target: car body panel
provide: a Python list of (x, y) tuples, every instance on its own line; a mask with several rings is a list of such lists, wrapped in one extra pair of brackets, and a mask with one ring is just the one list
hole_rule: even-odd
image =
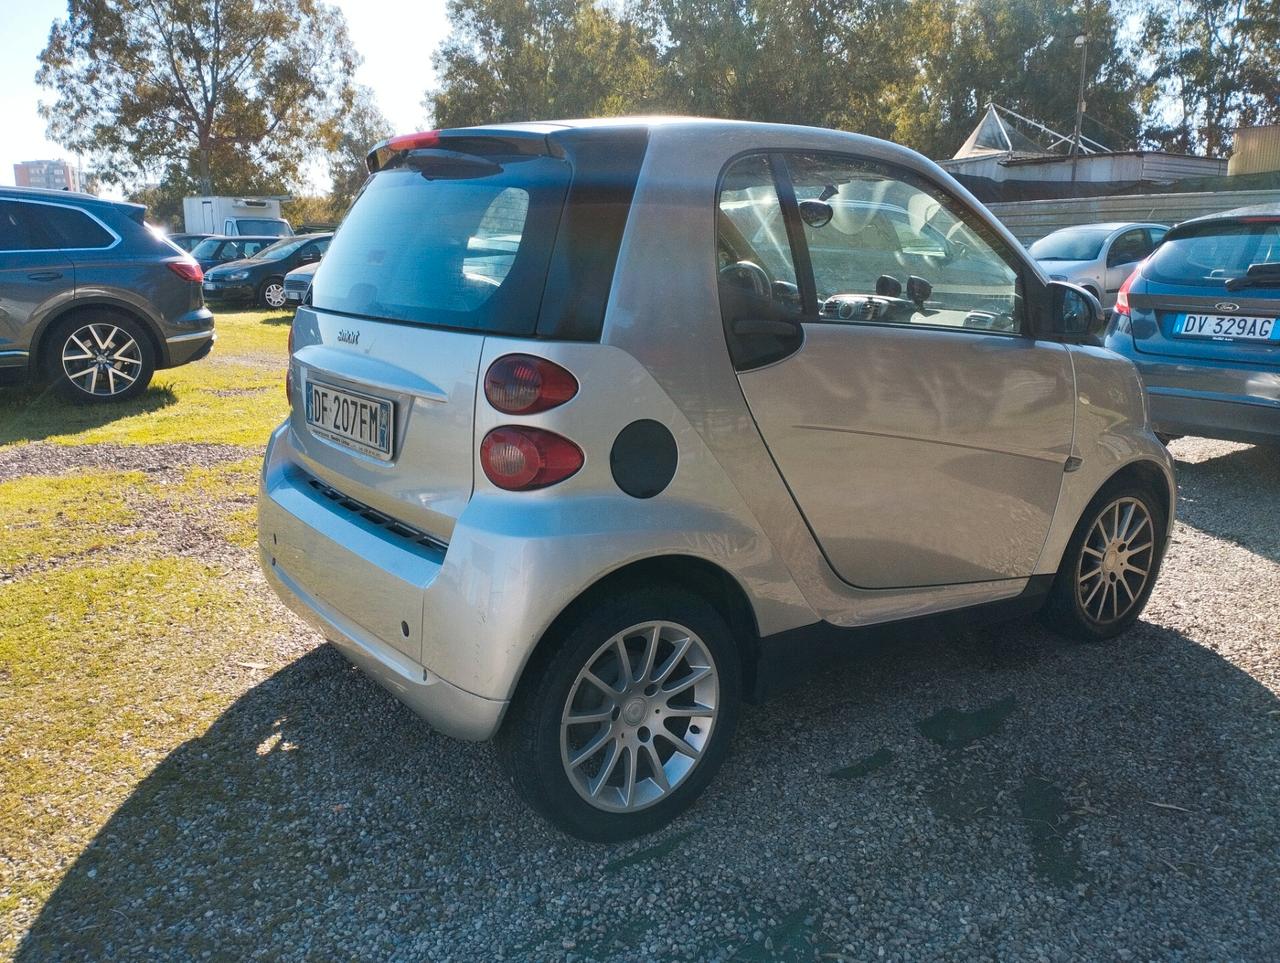
[[(449, 716), (441, 728), (483, 739), (500, 724), (501, 708), (489, 718), (490, 703), (506, 705), (540, 639), (569, 604), (605, 577), (637, 562), (695, 558), (722, 571), (742, 590), (761, 638), (815, 625), (864, 626), (1016, 598), (1037, 575), (1053, 574), (1084, 506), (1116, 471), (1141, 460), (1163, 475), (1173, 494), (1171, 461), (1145, 423), (1141, 386), (1131, 365), (1100, 349), (1046, 345), (1043, 385), (1012, 402), (1049, 436), (1005, 438), (973, 429), (969, 442), (990, 462), (1025, 458), (1034, 463), (1035, 532), (1017, 537), (1016, 562), (989, 563), (974, 573), (988, 577), (940, 585), (872, 588), (850, 586), (829, 564), (763, 438), (727, 354), (717, 283), (715, 204), (720, 173), (735, 155), (763, 149), (835, 151), (900, 164), (944, 186), (1014, 250), (1017, 241), (936, 165), (902, 148), (854, 134), (778, 125), (674, 119), (654, 122), (626, 223), (598, 343), (520, 338), (345, 317), (302, 306), (295, 319), (294, 413), (270, 439), (260, 498), (260, 543), (268, 575), (288, 600), (429, 721)], [(354, 389), (406, 400), (396, 418), (407, 417), (399, 466), (346, 453), (308, 434), (298, 395), (309, 371), (323, 371)], [(514, 493), (495, 488), (479, 464), (479, 442), (490, 429), (515, 422), (563, 434), (581, 448), (585, 462), (577, 473), (547, 490)], [(537, 354), (569, 369), (580, 382), (574, 399), (544, 413), (515, 417), (498, 413), (483, 397), (482, 374), (495, 359), (512, 352)], [(676, 442), (678, 468), (667, 489), (647, 500), (624, 495), (612, 475), (611, 454), (620, 429), (640, 418), (663, 424)], [(375, 546), (352, 552), (372, 536), (403, 539), (381, 514), (424, 532), (432, 544), (408, 549), (416, 558), (437, 551), (438, 570)], [(361, 626), (325, 600), (343, 598), (367, 576), (398, 587), (386, 603), (348, 602)], [(310, 473), (339, 492), (319, 518), (308, 517), (320, 503), (300, 492)], [(965, 456), (929, 454), (932, 492), (948, 472), (965, 473)], [(958, 374), (944, 369), (921, 374), (917, 396), (956, 384)], [(402, 681), (416, 673), (448, 684), (439, 699)], [(487, 701), (452, 715), (456, 691)], [(1030, 348), (1030, 338), (1002, 340), (1000, 354)], [(1028, 260), (1023, 277), (1042, 287), (1045, 279)], [(937, 406), (917, 411), (921, 423), (939, 416)], [(523, 125), (521, 132), (552, 132), (556, 125)], [(465, 454), (470, 490), (455, 460)], [(584, 129), (636, 121), (582, 123)], [(1037, 391), (1050, 401), (1037, 410)]]

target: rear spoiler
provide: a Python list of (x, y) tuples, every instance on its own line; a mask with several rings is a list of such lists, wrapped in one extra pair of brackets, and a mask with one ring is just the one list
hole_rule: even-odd
[(370, 150), (366, 158), (366, 166), (371, 174), (387, 168), (395, 161), (413, 151), (445, 148), (454, 153), (481, 156), (499, 155), (560, 156), (560, 152), (553, 149), (544, 130), (523, 130), (507, 128), (485, 128), (484, 127), (426, 131), (394, 136), (379, 143)]

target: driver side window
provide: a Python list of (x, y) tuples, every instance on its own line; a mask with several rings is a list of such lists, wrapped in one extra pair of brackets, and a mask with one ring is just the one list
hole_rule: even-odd
[(1000, 251), (1000, 241), (956, 201), (927, 180), (907, 171), (869, 160), (825, 154), (791, 154), (785, 158), (800, 208), (808, 251), (812, 265), (821, 320), (838, 323), (911, 324), (1013, 333), (1020, 331), (1022, 310), (1019, 274)]

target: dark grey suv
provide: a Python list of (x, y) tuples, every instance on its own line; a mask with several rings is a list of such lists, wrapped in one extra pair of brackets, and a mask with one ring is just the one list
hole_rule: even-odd
[(91, 403), (123, 400), (144, 391), (156, 369), (176, 366), (205, 357), (215, 339), (213, 315), (203, 304), (201, 269), (194, 259), (144, 225), (144, 206), (103, 200), (89, 195), (21, 188), (0, 188), (0, 372), (9, 381), (47, 380), (72, 401)]

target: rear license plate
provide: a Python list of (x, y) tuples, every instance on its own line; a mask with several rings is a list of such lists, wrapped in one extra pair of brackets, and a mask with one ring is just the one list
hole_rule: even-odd
[(331, 386), (320, 382), (308, 381), (305, 396), (305, 419), (313, 433), (365, 454), (384, 460), (390, 460), (393, 448), (394, 408), (390, 401)]
[(1190, 314), (1180, 314), (1176, 317), (1173, 331), (1174, 335), (1182, 337), (1209, 338), (1224, 340), (1248, 340), (1257, 341), (1280, 340), (1280, 327), (1275, 318)]

